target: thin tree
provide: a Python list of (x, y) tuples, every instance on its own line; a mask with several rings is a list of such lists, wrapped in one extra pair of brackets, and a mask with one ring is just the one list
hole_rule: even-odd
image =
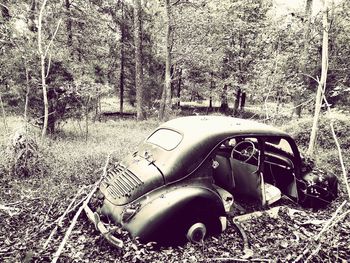
[[(310, 40), (311, 22), (312, 10), (313, 0), (306, 0), (305, 10), (305, 14), (304, 16), (306, 23), (305, 27), (304, 28), (303, 51), (302, 56), (300, 67), (300, 72), (304, 74), (303, 77), (305, 85), (310, 83), (308, 76), (304, 75), (307, 73), (306, 70), (307, 63), (309, 62), (309, 52)], [(299, 91), (295, 95), (295, 101), (294, 99), (295, 108), (295, 112), (298, 118), (299, 117), (301, 116), (302, 108), (302, 95)]]
[(141, 0), (134, 0), (134, 31), (135, 53), (135, 74), (136, 96), (136, 100), (137, 120), (142, 120), (146, 118), (144, 95), (143, 79), (142, 56), (142, 31), (141, 4)]
[(162, 120), (168, 120), (170, 116), (171, 106), (171, 81), (172, 83), (171, 76), (171, 39), (170, 41), (171, 33), (171, 12), (170, 0), (165, 0), (166, 19), (165, 21), (166, 33), (166, 37), (165, 41), (166, 45), (166, 53), (165, 57), (166, 61), (165, 72), (165, 84), (163, 88), (161, 103), (160, 102), (159, 119)]
[(308, 152), (309, 155), (314, 155), (314, 151), (316, 143), (317, 134), (318, 128), (318, 122), (320, 114), (321, 107), (323, 95), (325, 91), (326, 87), (327, 76), (328, 66), (328, 32), (329, 28), (328, 19), (328, 9), (327, 0), (322, 0), (323, 8), (323, 31), (322, 54), (322, 62), (321, 77), (318, 86), (316, 95), (315, 108), (313, 123), (312, 130), (310, 135), (310, 139), (309, 143)]
[(0, 93), (0, 103), (2, 114), (3, 122), (5, 130), (5, 133), (8, 133), (8, 130), (7, 123), (5, 110), (2, 99), (1, 94), (1, 90)]
[(46, 85), (45, 68), (45, 54), (43, 50), (42, 43), (42, 24), (43, 14), (47, 1), (48, 0), (44, 0), (41, 7), (39, 14), (38, 23), (38, 49), (40, 57), (41, 65), (41, 81), (43, 94), (44, 110), (44, 121), (42, 131), (42, 138), (44, 138), (47, 132), (48, 120), (48, 104), (47, 89)]
[(121, 36), (120, 37), (120, 66), (119, 87), (120, 107), (120, 112), (121, 116), (123, 114), (124, 102), (124, 91), (125, 71), (125, 56), (126, 48), (125, 50), (126, 40), (126, 27), (125, 22), (126, 24), (125, 12), (124, 7), (124, 3), (125, 2), (121, 1), (121, 13), (120, 32)]
[(47, 1), (48, 0), (43, 0), (39, 13), (38, 22), (38, 49), (40, 57), (41, 67), (41, 81), (43, 94), (44, 110), (44, 121), (42, 131), (42, 139), (46, 136), (48, 124), (48, 101), (47, 90), (46, 79), (49, 73), (49, 69), (50, 61), (49, 61), (47, 69), (46, 67), (46, 63), (45, 61), (49, 51), (51, 45), (56, 35), (60, 25), (61, 21), (60, 19), (58, 23), (55, 31), (49, 43), (46, 47), (45, 51), (43, 50), (42, 31), (42, 25), (43, 15)]
[(70, 0), (65, 0), (66, 16), (66, 21), (67, 39), (67, 49), (71, 51), (70, 52), (71, 59), (74, 59), (73, 44), (73, 33), (72, 29), (73, 27), (71, 15), (71, 4), (72, 4)]

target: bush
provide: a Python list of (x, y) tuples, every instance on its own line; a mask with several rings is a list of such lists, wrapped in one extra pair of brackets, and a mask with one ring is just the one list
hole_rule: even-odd
[[(299, 146), (304, 147), (308, 147), (312, 127), (313, 121), (313, 117), (309, 117), (289, 122), (290, 123), (282, 127), (285, 131), (292, 135), (295, 140)], [(350, 138), (348, 135), (350, 128), (350, 117), (343, 114), (333, 114), (335, 133), (342, 148), (346, 149), (350, 148)], [(333, 138), (330, 125), (331, 119), (327, 116), (322, 116), (319, 120), (319, 128), (317, 138), (317, 142), (318, 146), (324, 149), (333, 149), (336, 147), (335, 142)]]
[(15, 131), (8, 143), (7, 147), (3, 150), (2, 157), (0, 161), (0, 169), (1, 173), (9, 175), (9, 176), (24, 177), (43, 175), (47, 170), (47, 165), (46, 161), (44, 157), (45, 155), (40, 148), (36, 142), (35, 137), (31, 136), (29, 132), (26, 132), (23, 128)]

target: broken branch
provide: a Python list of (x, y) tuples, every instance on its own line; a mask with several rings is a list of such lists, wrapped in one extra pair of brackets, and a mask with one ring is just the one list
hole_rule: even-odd
[(12, 216), (20, 213), (20, 209), (13, 207), (11, 207), (0, 204), (0, 210), (2, 210), (6, 212), (11, 218)]
[[(84, 185), (83, 187), (79, 189), (79, 190), (70, 203), (65, 211), (61, 216), (57, 222), (55, 227), (51, 232), (43, 247), (43, 249), (46, 249), (47, 246), (57, 231), (59, 226), (61, 225), (65, 217), (68, 213), (71, 207), (74, 203), (77, 198), (85, 187)], [(84, 198), (85, 200), (85, 197)]]
[[(334, 140), (338, 151), (339, 159), (341, 165), (344, 182), (345, 183), (349, 199), (350, 199), (350, 187), (348, 181), (347, 174), (344, 163), (343, 159), (342, 154), (341, 148), (339, 142), (335, 133), (334, 124), (333, 126), (334, 121), (332, 118), (330, 124), (332, 135)], [(323, 99), (325, 102), (327, 106), (327, 111), (329, 115), (330, 117), (331, 115), (331, 111), (330, 106), (325, 96), (326, 95), (323, 95)]]
[(51, 263), (56, 263), (59, 257), (62, 252), (65, 245), (79, 217), (79, 216), (83, 210), (88, 204), (93, 195), (106, 175), (107, 173), (107, 168), (109, 163), (110, 155), (108, 155), (105, 166), (104, 165), (103, 173), (101, 177), (95, 184), (93, 188), (89, 194), (87, 196), (83, 204), (79, 209), (75, 215), (62, 241), (61, 242), (59, 247), (54, 255), (52, 260)]
[(348, 201), (344, 201), (337, 209), (333, 215), (327, 222), (323, 228), (316, 237), (315, 239), (316, 241), (320, 239), (321, 235), (328, 229), (331, 223), (335, 220), (337, 215), (341, 210), (343, 207), (347, 202)]
[(317, 255), (321, 248), (321, 243), (315, 248), (317, 249), (313, 250), (311, 254), (306, 258), (305, 263), (309, 262), (309, 260), (310, 260), (316, 255)]

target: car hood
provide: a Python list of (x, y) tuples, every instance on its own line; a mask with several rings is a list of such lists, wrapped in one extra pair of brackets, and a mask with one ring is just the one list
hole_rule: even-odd
[(127, 158), (121, 163), (116, 165), (107, 171), (107, 174), (101, 184), (100, 189), (106, 199), (115, 205), (124, 205), (129, 203), (146, 193), (165, 184), (164, 179), (162, 174), (155, 164), (147, 158), (142, 157), (136, 154), (133, 154)]

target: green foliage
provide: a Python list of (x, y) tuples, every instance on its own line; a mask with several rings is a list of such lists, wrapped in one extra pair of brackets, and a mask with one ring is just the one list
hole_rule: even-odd
[[(247, 1), (227, 0), (218, 2), (211, 0), (189, 1), (178, 1), (172, 0), (171, 22), (173, 97), (181, 90), (182, 99), (213, 97), (214, 102), (220, 100), (224, 85), (228, 85), (228, 97), (231, 102), (238, 87), (247, 93), (248, 103), (276, 102), (291, 102), (295, 95), (301, 94), (303, 102), (309, 100), (314, 93), (317, 82), (310, 77), (317, 78), (320, 72), (320, 53), (322, 29), (320, 13), (313, 17), (310, 26), (310, 37), (306, 56), (304, 50), (305, 45), (304, 40), (306, 21), (302, 7), (296, 8), (282, 16), (274, 11), (276, 3), (272, 1), (252, 0)], [(52, 41), (46, 62), (46, 67), (50, 65), (47, 77), (49, 96), (51, 123), (64, 119), (64, 115), (73, 116), (67, 108), (77, 107), (77, 111), (81, 109), (72, 97), (61, 95), (60, 91), (69, 90), (83, 79), (89, 79), (90, 87), (98, 84), (109, 87), (109, 96), (118, 96), (123, 83), (125, 97), (133, 105), (135, 101), (135, 73), (133, 21), (133, 5), (128, 1), (101, 0), (97, 1), (68, 0), (63, 1), (49, 1), (44, 13), (43, 34), (44, 48)], [(31, 117), (40, 119), (43, 113), (40, 68), (37, 50), (37, 27), (36, 22), (41, 2), (5, 1), (6, 8), (2, 6), (1, 29), (0, 91), (7, 108), (22, 114), (24, 108), (26, 88), (29, 87), (30, 98), (29, 102)], [(163, 1), (145, 1), (143, 5), (142, 19), (144, 31), (142, 35), (143, 44), (142, 49), (143, 67), (147, 106), (156, 106), (164, 83), (165, 60), (164, 55), (165, 48), (164, 5)], [(330, 103), (348, 105), (350, 86), (348, 75), (349, 37), (348, 16), (350, 9), (349, 1), (343, 1), (339, 5), (331, 6), (329, 17), (331, 21), (330, 34), (330, 56), (327, 93)], [(63, 19), (56, 36), (52, 39), (59, 19)], [(300, 64), (306, 60), (305, 72), (300, 72)], [(121, 78), (122, 59), (124, 70), (123, 81)], [(310, 78), (300, 73), (308, 73)], [(54, 123), (50, 129), (54, 131)]]
[[(0, 148), (0, 174), (6, 177), (10, 176), (21, 177), (26, 176), (42, 178), (50, 177), (42, 180), (72, 184), (73, 189), (78, 185), (93, 183), (96, 178), (97, 169), (102, 166), (107, 155), (111, 154), (114, 161), (119, 160), (134, 150), (137, 145), (158, 125), (158, 122), (152, 121), (138, 123), (132, 120), (127, 120), (123, 121), (111, 121), (96, 123), (90, 129), (90, 135), (87, 143), (76, 122), (68, 121), (60, 130), (55, 139), (48, 138), (46, 141), (38, 142), (34, 139), (40, 134), (31, 133), (31, 137), (18, 137), (24, 133), (17, 132), (14, 141), (19, 143), (12, 145), (13, 139), (8, 144), (6, 137)], [(28, 166), (24, 168), (22, 155), (26, 138), (30, 139)], [(17, 130), (14, 126), (10, 130)]]
[(48, 169), (46, 152), (38, 145), (35, 139), (30, 131), (21, 128), (16, 130), (15, 130), (11, 136), (9, 141), (4, 148), (0, 147), (0, 151), (2, 157), (0, 161), (0, 173), (5, 176), (12, 177), (32, 177), (30, 176), (41, 177), (47, 173)]
[[(328, 150), (336, 148), (329, 123), (333, 118), (334, 122), (335, 133), (339, 141), (341, 148), (346, 149), (350, 149), (350, 139), (348, 135), (348, 131), (350, 130), (350, 119), (347, 115), (338, 113), (334, 113), (331, 118), (327, 115), (322, 116), (319, 121), (319, 127), (317, 141), (319, 148)], [(312, 117), (308, 117), (300, 120), (295, 120), (284, 126), (284, 130), (288, 132), (293, 136), (297, 143), (299, 145), (306, 148), (309, 142), (313, 119)]]

